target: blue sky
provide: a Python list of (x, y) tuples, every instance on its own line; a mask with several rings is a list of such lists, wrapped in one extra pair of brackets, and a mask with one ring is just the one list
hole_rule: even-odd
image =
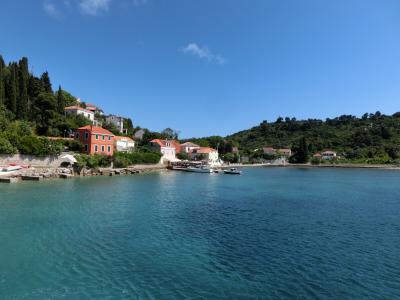
[(35, 74), (48, 70), (55, 87), (59, 85), (87, 102), (99, 104), (106, 112), (132, 117), (134, 124), (156, 130), (171, 127), (180, 131), (182, 137), (217, 135), (226, 135), (258, 124), (264, 120), (274, 121), (277, 117), (316, 118), (334, 117), (343, 114), (361, 114), (378, 110), (389, 115), (400, 110), (400, 1), (389, 0), (183, 0), (1, 0), (0, 52), (7, 61), (27, 56)]

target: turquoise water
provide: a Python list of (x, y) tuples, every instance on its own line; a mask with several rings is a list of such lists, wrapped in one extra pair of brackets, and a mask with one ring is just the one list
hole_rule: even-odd
[(108, 177), (50, 181), (0, 186), (0, 299), (209, 299), (400, 299), (400, 172), (377, 170), (287, 169), (246, 169), (243, 176), (196, 174), (169, 172), (127, 177)]

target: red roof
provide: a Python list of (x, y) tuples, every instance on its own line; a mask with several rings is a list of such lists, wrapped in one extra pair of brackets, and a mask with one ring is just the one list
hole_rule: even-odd
[(181, 146), (179, 142), (175, 140), (166, 140), (158, 139), (154, 139), (149, 142), (153, 143), (157, 143), (160, 147), (166, 147), (166, 143), (167, 141), (171, 143), (171, 147), (175, 148), (177, 154), (181, 152)]
[(202, 147), (200, 148), (195, 150), (195, 153), (202, 154), (207, 154), (212, 152), (216, 152), (218, 150), (208, 147)]
[(93, 134), (100, 134), (114, 136), (114, 134), (107, 130), (103, 128), (89, 125), (85, 126), (77, 129), (80, 130), (87, 130), (91, 132)]
[(78, 106), (68, 106), (70, 107), (65, 107), (64, 110), (77, 110), (84, 111), (90, 113), (94, 113), (91, 111)]

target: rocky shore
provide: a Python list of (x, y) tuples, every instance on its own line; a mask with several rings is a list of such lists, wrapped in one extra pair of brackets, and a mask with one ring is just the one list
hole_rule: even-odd
[(9, 183), (14, 183), (23, 180), (38, 181), (46, 179), (55, 179), (59, 178), (64, 179), (91, 176), (105, 176), (128, 175), (138, 174), (146, 172), (150, 172), (164, 169), (167, 168), (163, 165), (139, 165), (125, 168), (109, 168), (87, 169), (83, 169), (78, 172), (71, 168), (29, 168), (7, 173), (0, 176), (0, 182)]

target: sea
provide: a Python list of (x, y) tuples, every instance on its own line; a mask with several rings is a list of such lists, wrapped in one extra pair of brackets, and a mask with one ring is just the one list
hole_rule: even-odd
[(0, 184), (0, 299), (400, 299), (400, 171), (382, 170), (318, 168), (243, 168), (243, 175), (205, 174), (164, 171), (132, 176), (99, 177), (12, 184)]

